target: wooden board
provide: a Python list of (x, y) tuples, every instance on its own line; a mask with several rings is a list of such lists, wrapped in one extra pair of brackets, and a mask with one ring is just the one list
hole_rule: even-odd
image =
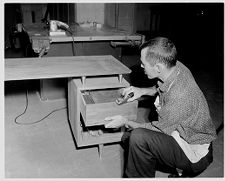
[(112, 56), (110, 55), (105, 55), (103, 56), (86, 56), (64, 57), (55, 57), (33, 58), (23, 58), (5, 59), (5, 76), (4, 80), (7, 81), (15, 80), (36, 79), (64, 78), (70, 77), (93, 76), (111, 75), (120, 74), (127, 74), (132, 71)]
[(73, 79), (69, 79), (68, 84), (68, 108), (69, 118), (69, 122), (71, 129), (76, 141), (78, 146), (79, 146), (82, 141), (82, 135), (81, 137), (82, 132), (82, 128), (80, 122), (80, 106), (79, 108), (80, 100), (80, 92), (76, 86), (74, 84), (72, 80)]

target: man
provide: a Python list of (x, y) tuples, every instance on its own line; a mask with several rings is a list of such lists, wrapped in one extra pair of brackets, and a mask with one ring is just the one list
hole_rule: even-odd
[[(204, 170), (212, 161), (212, 141), (217, 138), (215, 128), (210, 117), (209, 109), (205, 98), (202, 92), (196, 83), (189, 69), (177, 60), (177, 52), (174, 44), (166, 38), (162, 37), (157, 37), (145, 43), (141, 47), (141, 65), (145, 73), (149, 79), (158, 78), (158, 86), (147, 88), (138, 88), (132, 86), (124, 89), (122, 94), (126, 97), (131, 91), (135, 94), (127, 101), (132, 101), (144, 95), (152, 96), (157, 95), (155, 103), (158, 114), (158, 121), (152, 120), (148, 123), (140, 123), (129, 120), (125, 117), (118, 115), (106, 118), (105, 128), (115, 128), (125, 126), (132, 129), (129, 139), (128, 158), (125, 173), (126, 177), (155, 177), (156, 166), (161, 165), (161, 166), (183, 171), (183, 176), (195, 176)], [(178, 177), (179, 173), (175, 172), (172, 176)]]

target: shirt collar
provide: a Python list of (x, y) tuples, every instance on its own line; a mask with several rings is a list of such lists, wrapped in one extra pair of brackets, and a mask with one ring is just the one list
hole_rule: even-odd
[(166, 82), (162, 82), (158, 81), (157, 83), (159, 87), (158, 87), (160, 91), (165, 92), (169, 91), (170, 88), (177, 77), (179, 73), (180, 70), (179, 69), (177, 65), (175, 69), (170, 76), (164, 81)]

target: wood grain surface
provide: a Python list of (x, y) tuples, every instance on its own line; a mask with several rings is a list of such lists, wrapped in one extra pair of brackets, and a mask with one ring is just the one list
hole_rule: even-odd
[(61, 78), (72, 77), (93, 76), (110, 75), (123, 74), (127, 74), (131, 72), (131, 70), (112, 56), (110, 55), (105, 55), (103, 56), (86, 56), (64, 57), (55, 57), (33, 58), (21, 58), (5, 59), (5, 75), (4, 80), (7, 81), (15, 80), (36, 79), (40, 79)]

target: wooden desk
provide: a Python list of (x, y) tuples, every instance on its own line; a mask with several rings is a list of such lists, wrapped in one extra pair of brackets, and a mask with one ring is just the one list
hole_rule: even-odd
[[(73, 48), (72, 43), (74, 38), (75, 45), (74, 50), (76, 56), (99, 55), (111, 55), (120, 60), (122, 48), (121, 47), (117, 48), (111, 46), (111, 41), (115, 41), (124, 42), (130, 41), (135, 44), (139, 44), (144, 41), (144, 37), (142, 35), (134, 34), (128, 32), (115, 29), (106, 26), (102, 26), (102, 28), (97, 28), (91, 27), (87, 28), (75, 25), (70, 25), (73, 32), (73, 38), (67, 31), (66, 36), (48, 36), (48, 30), (44, 28), (44, 24), (37, 24), (24, 25), (25, 29), (27, 32), (33, 45), (33, 49), (40, 50), (46, 46), (46, 41), (50, 41), (50, 47), (47, 48), (47, 53), (44, 57), (65, 56), (73, 56)], [(40, 82), (40, 96), (42, 100), (53, 100), (63, 98), (65, 98), (66, 94), (65, 89), (66, 79), (60, 79), (54, 80), (48, 79)]]
[[(132, 71), (112, 56), (108, 56), (87, 56), (65, 57), (55, 57), (33, 58), (27, 58), (5, 59), (5, 81), (13, 81), (39, 79), (46, 79), (69, 78), (68, 85), (68, 104), (69, 122), (78, 147), (93, 145), (99, 145), (99, 154), (101, 155), (103, 144), (108, 143), (116, 142), (120, 141), (124, 130), (110, 131), (104, 130), (103, 134), (99, 136), (94, 136), (90, 134), (89, 130), (92, 130), (97, 125), (104, 125), (104, 117), (120, 114), (128, 117), (128, 118), (136, 120), (137, 114), (137, 101), (125, 104), (120, 106), (115, 103), (115, 96), (112, 100), (112, 90), (115, 94), (119, 89), (130, 85), (121, 75), (130, 73)], [(105, 97), (103, 101), (95, 101), (90, 103), (86, 101), (83, 96), (86, 92), (94, 91), (100, 98)], [(106, 97), (103, 90), (110, 91)], [(96, 93), (96, 90), (101, 91)]]

